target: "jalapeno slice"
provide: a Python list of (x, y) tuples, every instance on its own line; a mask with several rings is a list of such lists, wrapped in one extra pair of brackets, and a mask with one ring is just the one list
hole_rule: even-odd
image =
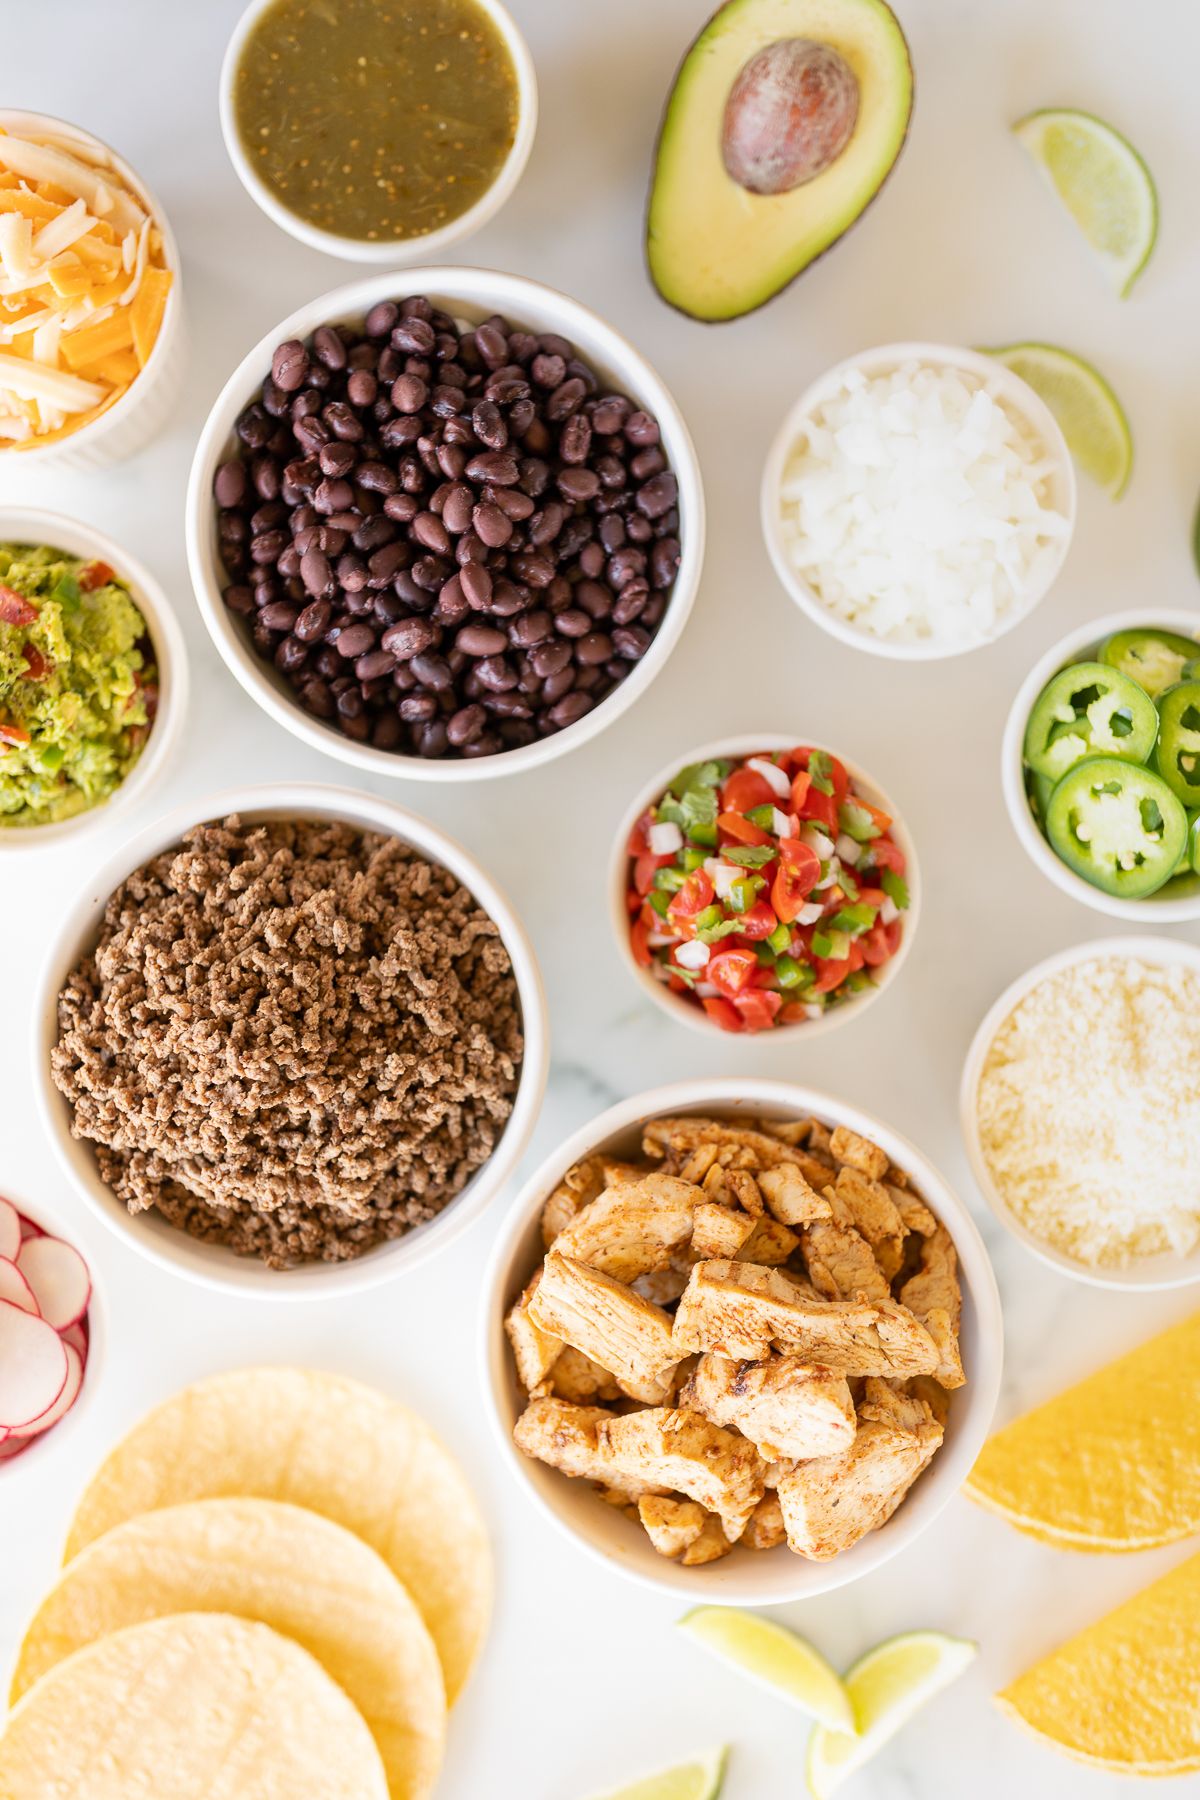
[(1113, 756), (1091, 757), (1077, 764), (1056, 784), (1047, 809), (1046, 830), (1050, 844), (1062, 861), (1095, 887), (1118, 897), (1140, 898), (1157, 891), (1176, 871), (1188, 845), (1188, 818), (1183, 806), (1167, 784), (1153, 771)]
[(1159, 701), (1160, 735), (1155, 758), (1159, 772), (1180, 800), (1188, 807), (1200, 807), (1200, 679), (1180, 683), (1163, 694)]
[(1183, 679), (1186, 664), (1200, 656), (1200, 644), (1194, 639), (1161, 629), (1131, 629), (1111, 635), (1102, 645), (1099, 652), (1099, 661), (1115, 668), (1138, 684), (1153, 698)]
[(1152, 754), (1158, 733), (1158, 715), (1153, 702), (1139, 684), (1115, 668), (1096, 660), (1072, 665), (1051, 679), (1040, 695), (1031, 712), (1024, 740), (1024, 758), (1034, 773), (1057, 781), (1072, 767), (1085, 758), (1102, 754), (1142, 763)]
[(1189, 856), (1190, 866), (1193, 872), (1200, 876), (1200, 812), (1190, 819), (1189, 838), (1190, 852)]

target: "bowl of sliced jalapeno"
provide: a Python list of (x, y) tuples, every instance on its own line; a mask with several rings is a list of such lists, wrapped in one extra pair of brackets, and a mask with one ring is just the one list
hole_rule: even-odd
[(1036, 864), (1063, 890), (1093, 908), (1116, 917), (1170, 922), (1200, 918), (1200, 614), (1173, 607), (1113, 614), (1076, 630), (1047, 653), (1031, 672), (1015, 698), (1004, 736), (1002, 776), (1006, 801), (1017, 835)]

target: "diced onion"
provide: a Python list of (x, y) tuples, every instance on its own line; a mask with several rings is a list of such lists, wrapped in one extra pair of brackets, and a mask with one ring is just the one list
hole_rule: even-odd
[(807, 926), (816, 923), (820, 918), (824, 909), (822, 904), (818, 902), (806, 902), (800, 909), (795, 922), (801, 926)]
[(662, 821), (651, 825), (648, 832), (649, 851), (654, 855), (672, 855), (682, 848), (684, 842), (682, 830), (676, 822)]
[(706, 860), (704, 868), (712, 883), (717, 897), (723, 901), (728, 898), (733, 889), (734, 883), (747, 872), (742, 869), (721, 860), (711, 858)]
[(836, 853), (844, 863), (852, 867), (857, 866), (863, 853), (863, 847), (847, 834), (843, 833), (837, 838), (835, 847)]
[(791, 783), (785, 771), (774, 763), (764, 758), (753, 757), (747, 760), (746, 766), (757, 773), (765, 780), (778, 798), (786, 798), (790, 795)]
[(709, 961), (711, 953), (709, 946), (697, 939), (682, 943), (675, 952), (675, 959), (684, 969), (697, 970), (704, 968)]
[(899, 917), (899, 910), (895, 903), (890, 896), (886, 895), (879, 909), (879, 918), (883, 924), (889, 925), (895, 922)]
[(773, 808), (771, 828), (776, 837), (783, 839), (795, 837), (798, 831), (798, 823), (794, 816), (786, 813), (777, 808)]
[(824, 1009), (820, 1004), (811, 1003), (805, 1003), (803, 1008), (806, 1019), (813, 1020), (821, 1018), (823, 1015)]
[(824, 861), (832, 857), (835, 850), (834, 842), (814, 825), (808, 824), (801, 829), (801, 839), (807, 845)]

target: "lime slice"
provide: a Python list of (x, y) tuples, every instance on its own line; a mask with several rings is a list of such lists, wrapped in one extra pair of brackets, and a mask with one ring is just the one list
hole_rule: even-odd
[(1114, 392), (1095, 368), (1069, 351), (1051, 345), (1028, 342), (986, 350), (1031, 386), (1057, 419), (1076, 463), (1114, 499), (1119, 498), (1128, 482), (1133, 465), (1133, 442), (1128, 420)]
[(728, 1751), (725, 1746), (680, 1765), (638, 1781), (604, 1796), (599, 1796), (596, 1800), (717, 1800), (722, 1787)]
[(916, 1631), (888, 1639), (861, 1657), (847, 1673), (844, 1681), (852, 1703), (858, 1736), (817, 1727), (809, 1742), (806, 1777), (813, 1800), (826, 1800), (845, 1779), (873, 1756), (926, 1702), (963, 1672), (978, 1652), (976, 1644), (934, 1631)]
[(1158, 205), (1155, 185), (1146, 164), (1128, 141), (1112, 127), (1088, 113), (1066, 109), (1046, 109), (1027, 116), (1013, 127), (1014, 134), (1030, 154), (1105, 266), (1117, 293), (1125, 297), (1148, 260), (1155, 245), (1158, 226)]
[(695, 1609), (680, 1619), (680, 1629), (724, 1661), (797, 1706), (834, 1732), (854, 1732), (854, 1717), (846, 1689), (834, 1669), (812, 1645), (794, 1633), (759, 1616), (734, 1608), (710, 1606)]

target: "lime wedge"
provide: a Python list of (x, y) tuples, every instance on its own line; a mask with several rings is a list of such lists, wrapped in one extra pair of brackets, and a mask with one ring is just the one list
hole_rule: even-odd
[(759, 1616), (738, 1609), (712, 1606), (694, 1609), (680, 1620), (680, 1629), (712, 1653), (837, 1732), (853, 1732), (854, 1717), (845, 1687), (833, 1668), (813, 1646), (794, 1633)]
[(1027, 116), (1012, 127), (1019, 142), (1027, 149), (1101, 261), (1118, 293), (1124, 298), (1149, 259), (1157, 237), (1158, 205), (1155, 184), (1143, 159), (1122, 135), (1092, 114), (1068, 109), (1046, 109)]
[(1076, 463), (1114, 499), (1119, 498), (1128, 483), (1134, 461), (1132, 436), (1126, 415), (1112, 389), (1095, 368), (1071, 352), (1047, 344), (1028, 342), (986, 350), (1029, 384), (1055, 415)]
[(826, 1800), (845, 1779), (872, 1757), (926, 1702), (963, 1672), (978, 1652), (976, 1644), (934, 1631), (917, 1631), (886, 1640), (858, 1660), (846, 1674), (845, 1683), (854, 1711), (858, 1736), (817, 1727), (809, 1742), (806, 1777), (813, 1800)]
[(722, 1787), (728, 1751), (725, 1746), (680, 1765), (638, 1781), (604, 1796), (599, 1796), (596, 1800), (717, 1800)]

